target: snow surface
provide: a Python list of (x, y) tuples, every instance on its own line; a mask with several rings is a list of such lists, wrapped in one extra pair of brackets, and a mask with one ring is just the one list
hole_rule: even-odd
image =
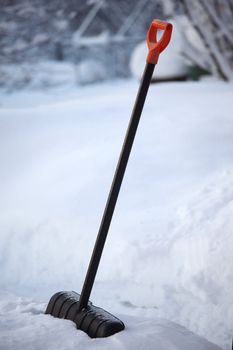
[(178, 350), (182, 349), (191, 350), (220, 350), (220, 348), (197, 336), (186, 329), (174, 323), (161, 319), (150, 319), (128, 316), (120, 316), (128, 326), (126, 330), (108, 338), (100, 339), (91, 339), (83, 332), (77, 330), (73, 322), (59, 319), (43, 314), (45, 305), (36, 303), (25, 299), (12, 297), (12, 300), (5, 304), (0, 302), (1, 311), (5, 313), (4, 318), (0, 316), (0, 349), (8, 350), (19, 349), (29, 350), (36, 349), (43, 349), (56, 350), (60, 349), (71, 350), (76, 349), (85, 350), (89, 349), (94, 350), (110, 350), (108, 349), (117, 350), (133, 350), (137, 349), (146, 350), (154, 350), (155, 348), (161, 350)]
[(158, 342), (160, 349), (205, 349), (218, 348), (177, 325), (157, 318), (164, 318), (176, 322), (228, 350), (233, 332), (232, 316), (233, 274), (232, 240), (233, 176), (232, 156), (233, 152), (233, 85), (217, 82), (157, 84), (151, 86), (128, 167), (91, 299), (94, 303), (119, 316), (125, 321), (128, 330), (107, 340), (90, 341), (84, 334), (80, 335), (69, 321), (55, 320), (42, 314), (45, 304), (54, 292), (66, 289), (80, 291), (104, 206), (138, 86), (136, 81), (122, 81), (70, 90), (24, 91), (12, 94), (2, 94), (0, 98), (0, 194), (0, 234), (1, 305), (0, 349), (20, 349), (24, 348), (51, 349), (102, 348), (133, 349), (137, 343), (141, 349), (153, 349)]

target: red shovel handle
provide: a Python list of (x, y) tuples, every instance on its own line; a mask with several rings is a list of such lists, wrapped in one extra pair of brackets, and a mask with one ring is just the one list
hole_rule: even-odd
[[(158, 60), (159, 54), (166, 48), (169, 43), (171, 37), (173, 25), (170, 23), (158, 20), (153, 20), (148, 31), (147, 36), (147, 43), (149, 50), (149, 52), (147, 58), (147, 62), (152, 64), (156, 64)], [(162, 30), (164, 31), (162, 36), (158, 42), (157, 39), (157, 33), (158, 29)]]

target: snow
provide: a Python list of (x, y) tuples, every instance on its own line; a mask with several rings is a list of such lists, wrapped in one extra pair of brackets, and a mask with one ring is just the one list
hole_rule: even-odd
[(106, 68), (102, 62), (97, 60), (98, 59), (88, 59), (90, 60), (81, 61), (76, 67), (76, 81), (81, 85), (89, 84), (99, 82), (108, 79), (107, 71)]
[[(76, 77), (75, 73), (76, 71), (75, 65), (70, 63), (51, 61), (45, 61), (38, 63), (32, 63), (18, 64), (17, 66), (13, 64), (5, 64), (1, 65), (0, 70), (0, 86), (9, 92), (23, 88), (27, 87), (29, 89), (44, 89), (54, 87), (60, 87), (64, 88), (64, 86), (69, 87), (76, 85)], [(36, 40), (43, 40), (42, 36), (36, 38)]]
[(35, 35), (32, 42), (33, 45), (39, 45), (49, 40), (49, 38), (47, 34), (41, 33), (39, 33)]
[(220, 348), (195, 335), (182, 327), (166, 320), (160, 319), (148, 320), (150, 319), (127, 316), (123, 316), (124, 320), (128, 328), (124, 331), (108, 338), (100, 339), (91, 339), (83, 332), (77, 330), (74, 324), (70, 321), (57, 319), (43, 314), (44, 304), (37, 304), (29, 300), (24, 300), (21, 298), (12, 298), (11, 302), (1, 305), (1, 309), (6, 313), (4, 319), (0, 317), (0, 330), (1, 328), (0, 348), (5, 350), (20, 349), (30, 350), (33, 349), (46, 349), (53, 350), (62, 349), (69, 350), (78, 349), (82, 350), (86, 349), (117, 350), (125, 349), (130, 350), (135, 350), (135, 343), (139, 349), (151, 350), (155, 348), (155, 344), (158, 349), (163, 350), (171, 349), (176, 350), (184, 349), (189, 350), (220, 350)]
[(177, 16), (179, 29), (181, 32), (183, 29), (183, 34), (188, 42), (200, 53), (198, 54), (204, 55), (206, 50), (206, 48), (202, 40), (197, 32), (193, 27), (194, 26), (190, 26), (190, 22), (187, 18), (186, 16), (179, 16), (178, 18)]
[(67, 20), (65, 19), (61, 19), (57, 20), (53, 20), (55, 21), (53, 22), (55, 27), (58, 31), (62, 31), (66, 29), (67, 28), (69, 24)]
[[(23, 91), (10, 94), (2, 93), (0, 100), (0, 194), (0, 230), (1, 234), (0, 247), (1, 294), (0, 311), (0, 349), (31, 349), (34, 343), (36, 349), (128, 348), (153, 349), (157, 343), (159, 349), (220, 349), (214, 343), (225, 349), (229, 349), (233, 332), (232, 319), (232, 241), (233, 177), (232, 156), (233, 152), (232, 85), (218, 82), (156, 84), (151, 86), (109, 234), (96, 282), (91, 298), (94, 303), (121, 318), (126, 324), (126, 331), (104, 340), (91, 340), (84, 334), (77, 331), (72, 323), (43, 315), (46, 303), (54, 292), (61, 290), (73, 290), (80, 291), (116, 163), (138, 86), (136, 81), (128, 80), (89, 86), (77, 89), (67, 88), (42, 91)], [(195, 335), (177, 324), (189, 329), (200, 336)]]
[(107, 32), (103, 32), (95, 36), (81, 36), (79, 30), (73, 33), (72, 40), (73, 45), (77, 47), (81, 46), (85, 46), (102, 45), (106, 45), (109, 41), (109, 33)]
[[(13, 64), (3, 64), (0, 68), (0, 87), (4, 88), (7, 92), (12, 92), (21, 88), (25, 88), (33, 90), (56, 88), (67, 89), (74, 88), (80, 85), (90, 84), (109, 79), (108, 73), (105, 65), (99, 59), (87, 59), (81, 60), (78, 64), (74, 64), (65, 62), (51, 61), (45, 61), (38, 63), (19, 64), (16, 66)], [(38, 41), (46, 40), (46, 36), (39, 35), (34, 39)]]

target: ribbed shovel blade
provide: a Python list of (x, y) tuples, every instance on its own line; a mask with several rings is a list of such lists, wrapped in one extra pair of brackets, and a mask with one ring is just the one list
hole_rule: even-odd
[(87, 308), (79, 312), (78, 308), (80, 296), (79, 294), (73, 291), (69, 292), (62, 291), (57, 293), (52, 296), (50, 300), (45, 313), (59, 318), (66, 319), (73, 321), (77, 326), (77, 328), (85, 332), (92, 338), (107, 337), (121, 331), (125, 328), (124, 323), (116, 317), (109, 313), (103, 309), (95, 306), (89, 301)]

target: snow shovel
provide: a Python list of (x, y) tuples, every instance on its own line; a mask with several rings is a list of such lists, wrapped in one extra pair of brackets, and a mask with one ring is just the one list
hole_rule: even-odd
[[(157, 20), (153, 20), (150, 26), (147, 36), (147, 42), (149, 50), (146, 64), (136, 100), (123, 145), (111, 187), (102, 219), (94, 248), (82, 290), (81, 295), (73, 291), (64, 291), (54, 294), (50, 300), (45, 313), (60, 318), (71, 320), (76, 324), (77, 328), (88, 334), (91, 338), (106, 337), (121, 331), (125, 328), (124, 323), (116, 317), (104, 310), (93, 305), (89, 300), (104, 246), (119, 193), (129, 157), (148, 90), (154, 69), (160, 54), (167, 46), (170, 40), (173, 26), (169, 23)], [(157, 41), (157, 30), (162, 30), (164, 35)]]

